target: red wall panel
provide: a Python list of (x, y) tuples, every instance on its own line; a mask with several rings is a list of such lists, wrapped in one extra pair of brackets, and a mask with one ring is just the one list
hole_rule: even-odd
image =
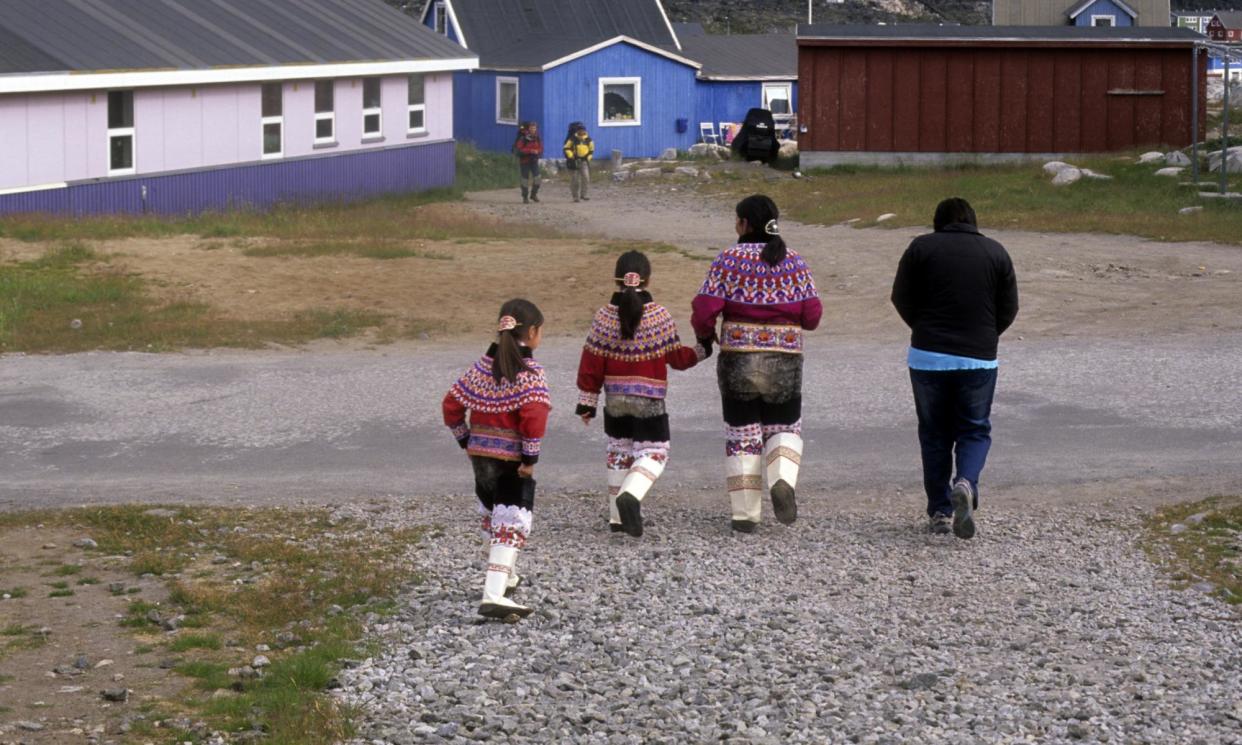
[(1001, 72), (1003, 80), (1001, 93), (1000, 134), (999, 151), (1004, 152), (1025, 152), (1027, 144), (1028, 57), (1029, 53), (1025, 50), (1016, 50), (1002, 55)]
[(955, 50), (949, 53), (947, 65), (947, 149), (951, 152), (970, 152), (974, 150), (973, 114), (974, 106), (974, 53), (967, 50)]
[(942, 152), (947, 150), (947, 80), (947, 56), (942, 50), (926, 50), (922, 56), (921, 83), (919, 117), (920, 125), (918, 150), (925, 152)]
[(1001, 53), (994, 50), (983, 50), (977, 54), (974, 67), (974, 102), (973, 113), (974, 151), (979, 152), (996, 152), (1000, 150), (1001, 91), (1002, 84)]
[(893, 92), (894, 100), (893, 120), (894, 124), (893, 150), (899, 152), (914, 152), (920, 150), (920, 117), (922, 53), (917, 52), (898, 54), (895, 59)]
[(893, 124), (894, 106), (893, 96), (894, 64), (895, 54), (890, 50), (882, 49), (868, 55), (866, 83), (866, 150), (871, 151), (888, 152), (894, 150)]
[(1054, 109), (1055, 57), (1053, 53), (1045, 50), (1035, 50), (1030, 53), (1028, 61), (1027, 94), (1026, 108), (1027, 116), (1027, 139), (1026, 152), (1052, 152), (1054, 145)]

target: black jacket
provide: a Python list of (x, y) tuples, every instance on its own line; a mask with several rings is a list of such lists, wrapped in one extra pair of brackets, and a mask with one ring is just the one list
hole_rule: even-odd
[(901, 259), (893, 286), (892, 301), (901, 317), (912, 330), (911, 346), (922, 350), (988, 360), (996, 359), (999, 336), (1013, 323), (1018, 311), (1018, 293), (1012, 260), (1001, 244), (980, 234), (975, 227), (965, 224), (952, 224), (938, 232), (920, 236), (913, 241)]

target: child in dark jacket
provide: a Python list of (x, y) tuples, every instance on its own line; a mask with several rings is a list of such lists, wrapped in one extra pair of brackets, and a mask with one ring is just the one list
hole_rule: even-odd
[(543, 368), (531, 356), (541, 340), (543, 317), (538, 308), (527, 300), (514, 299), (501, 306), (497, 341), (452, 387), (442, 402), (443, 419), (471, 461), (484, 531), (491, 541), (486, 578), (479, 614), (489, 618), (526, 617), (533, 610), (506, 597), (519, 583), (514, 568), (518, 552), (525, 546), (531, 527), (535, 485), (533, 475), (551, 406)]
[(611, 530), (639, 537), (644, 532), (640, 504), (666, 466), (670, 442), (669, 424), (664, 402), (667, 386), (667, 369), (688, 370), (711, 353), (705, 346), (683, 347), (672, 317), (647, 291), (651, 273), (650, 261), (639, 251), (629, 251), (618, 259), (615, 270), (617, 289), (610, 302), (596, 313), (580, 362), (578, 377), (580, 400), (576, 413), (588, 424), (596, 416), (600, 391), (605, 391), (604, 426), (608, 438), (607, 461)]
[(520, 185), (523, 203), (539, 202), (538, 194), (541, 184), (540, 160), (543, 156), (544, 150), (537, 122), (524, 122), (520, 128), (513, 149), (519, 163)]

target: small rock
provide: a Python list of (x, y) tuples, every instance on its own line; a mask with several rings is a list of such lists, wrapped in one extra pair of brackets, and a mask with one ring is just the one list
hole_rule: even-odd
[(1169, 532), (1173, 534), (1179, 534), (1184, 532), (1189, 528), (1184, 524), (1178, 523), (1170, 526)]
[(1172, 166), (1179, 166), (1186, 167), (1192, 164), (1191, 158), (1186, 154), (1180, 151), (1172, 151), (1165, 155), (1165, 164)]
[(87, 536), (74, 541), (73, 546), (82, 549), (96, 549), (98, 546), (97, 542)]
[(184, 616), (176, 616), (170, 617), (161, 620), (160, 624), (162, 629), (169, 632), (178, 630), (182, 621), (184, 620)]
[(85, 670), (90, 668), (91, 664), (85, 655), (78, 655), (75, 660), (74, 667), (80, 670)]
[(642, 168), (634, 171), (633, 174), (635, 178), (645, 179), (654, 178), (659, 178), (662, 174), (662, 170), (658, 168)]
[(935, 673), (919, 673), (906, 680), (901, 683), (901, 687), (910, 690), (924, 690), (932, 688), (939, 680), (939, 675)]
[(1214, 583), (1205, 581), (1197, 583), (1191, 586), (1191, 589), (1201, 593), (1210, 594), (1217, 588)]
[(21, 730), (29, 732), (39, 732), (44, 730), (44, 725), (40, 723), (31, 721), (23, 721), (25, 720), (16, 722), (16, 726)]
[(885, 222), (893, 219), (898, 216), (894, 213), (884, 213), (876, 218), (877, 223)]
[(1203, 211), (1203, 206), (1191, 206), (1183, 208), (1179, 210), (1179, 215), (1189, 215), (1196, 214)]
[(269, 658), (263, 655), (256, 655), (250, 665), (255, 669), (261, 669), (271, 664)]
[(344, 609), (340, 605), (332, 604), (327, 610), (327, 616), (338, 616), (344, 613)]
[(128, 688), (113, 688), (111, 689), (105, 689), (101, 691), (101, 696), (104, 700), (112, 702), (119, 702), (123, 703), (128, 700), (129, 692)]
[(700, 174), (698, 168), (691, 166), (678, 166), (674, 172), (679, 175), (692, 177), (696, 177)]
[(271, 651), (271, 646), (262, 643), (255, 646), (255, 651), (259, 653), (265, 653)]
[(173, 518), (177, 516), (177, 512), (174, 510), (163, 508), (152, 508), (143, 512), (143, 515), (160, 518)]
[(1202, 513), (1197, 513), (1186, 518), (1186, 522), (1197, 525), (1202, 523), (1206, 518), (1210, 516), (1211, 512), (1200, 512)]
[(96, 663), (95, 662), (94, 668), (97, 669), (112, 666), (114, 663), (114, 661), (110, 659), (103, 659)]
[(1158, 176), (1173, 177), (1179, 177), (1184, 170), (1182, 167), (1166, 167), (1156, 171), (1154, 175)]
[(121, 582), (114, 582), (108, 584), (108, 591), (114, 594), (119, 594), (125, 592), (126, 588), (125, 583)]
[(42, 545), (42, 549), (47, 550), (53, 550), (57, 548), (57, 544), (53, 543), (47, 543)]
[(667, 148), (660, 154), (659, 160), (664, 161), (675, 161), (678, 157), (678, 152), (676, 148)]
[(1166, 157), (1165, 153), (1157, 151), (1150, 151), (1140, 155), (1138, 162), (1140, 164), (1150, 164), (1165, 161)]
[(1085, 725), (1078, 723), (1072, 723), (1068, 726), (1067, 731), (1068, 735), (1073, 739), (1078, 740), (1085, 739), (1090, 736), (1090, 729)]

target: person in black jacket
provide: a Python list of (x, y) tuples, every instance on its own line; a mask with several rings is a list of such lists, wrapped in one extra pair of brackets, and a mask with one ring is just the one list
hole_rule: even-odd
[(916, 237), (901, 258), (893, 286), (892, 302), (912, 333), (908, 359), (916, 409), (931, 532), (971, 539), (975, 533), (974, 512), (978, 507), (979, 480), (991, 443), (990, 412), (997, 378), (999, 337), (1013, 323), (1018, 311), (1018, 293), (1012, 260), (1001, 244), (978, 233), (975, 211), (964, 199), (954, 198), (942, 201), (934, 214), (934, 233)]

